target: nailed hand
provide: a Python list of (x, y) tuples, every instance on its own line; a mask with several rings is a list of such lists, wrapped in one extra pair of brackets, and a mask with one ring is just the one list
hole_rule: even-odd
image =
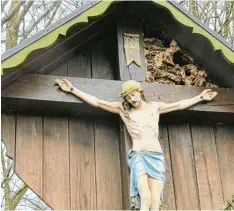
[(59, 86), (62, 90), (66, 92), (70, 92), (73, 87), (73, 86), (69, 81), (65, 79), (61, 80), (60, 79), (56, 79), (55, 81), (58, 86), (59, 84)]
[(199, 95), (201, 99), (202, 97), (203, 100), (210, 101), (215, 98), (218, 93), (216, 92), (212, 92), (211, 89), (207, 89), (205, 90)]

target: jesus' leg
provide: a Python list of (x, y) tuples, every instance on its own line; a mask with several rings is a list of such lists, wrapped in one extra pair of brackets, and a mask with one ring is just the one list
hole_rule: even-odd
[(151, 205), (151, 192), (149, 188), (148, 179), (148, 175), (145, 174), (141, 176), (137, 184), (137, 186), (139, 193), (141, 201), (141, 209), (139, 210), (149, 210), (149, 209)]
[(148, 177), (149, 189), (150, 187), (151, 193), (151, 205), (150, 209), (153, 210), (159, 210), (160, 203), (160, 199), (161, 193), (163, 189), (163, 185), (162, 181), (155, 179), (151, 177)]

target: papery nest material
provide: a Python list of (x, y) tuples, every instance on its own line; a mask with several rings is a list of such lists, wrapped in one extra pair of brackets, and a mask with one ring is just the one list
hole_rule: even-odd
[[(145, 38), (144, 41), (146, 62), (147, 66), (147, 82), (155, 82), (165, 84), (190, 85), (194, 86), (213, 87), (218, 87), (208, 77), (205, 71), (197, 65), (195, 64), (194, 59), (189, 56), (185, 51), (181, 50), (176, 41), (172, 40), (170, 44), (170, 47), (166, 48), (161, 40), (153, 38)], [(188, 64), (180, 66), (174, 62), (174, 54), (180, 50), (182, 60), (185, 57)]]

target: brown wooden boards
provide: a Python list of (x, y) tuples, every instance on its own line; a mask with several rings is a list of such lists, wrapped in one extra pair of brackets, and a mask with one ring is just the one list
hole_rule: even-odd
[[(93, 123), (93, 119), (88, 117), (83, 117), (79, 116), (76, 118), (69, 118), (69, 127), (70, 149), (70, 183), (71, 193), (70, 197), (72, 210), (81, 210), (96, 209), (96, 184), (95, 157), (94, 140)], [(78, 55), (68, 62), (68, 75), (75, 77), (82, 77), (91, 78), (91, 62), (90, 58), (91, 50), (87, 47), (81, 51)]]
[(234, 188), (234, 131), (234, 125), (216, 125), (215, 130), (216, 145), (217, 149), (218, 159), (220, 171), (221, 179), (223, 190), (224, 201), (227, 202), (227, 200), (231, 200), (230, 199), (233, 194)]
[(171, 162), (170, 147), (168, 138), (168, 134), (167, 125), (163, 124), (160, 124), (159, 127), (159, 140), (163, 150), (165, 156), (166, 168), (166, 182), (164, 188), (164, 202), (162, 206), (162, 209), (165, 210), (175, 210), (176, 208), (175, 196), (174, 189), (173, 179)]
[[(96, 166), (96, 177), (97, 209), (103, 209), (101, 210), (110, 209), (122, 209), (121, 176), (120, 164), (119, 149), (119, 129), (118, 125), (117, 118), (107, 118), (104, 117), (100, 118), (95, 118), (94, 123), (95, 150)], [(109, 79), (113, 78), (113, 68), (114, 60), (108, 59), (111, 53), (106, 45), (106, 41), (102, 40), (99, 44), (95, 44), (94, 51), (92, 47), (92, 78), (95, 78), (101, 80), (101, 78)], [(106, 89), (110, 89), (107, 86)], [(105, 90), (99, 90), (101, 92)]]
[(202, 210), (215, 210), (222, 209), (223, 205), (223, 196), (219, 168), (217, 155), (214, 135), (213, 126), (206, 124), (199, 125), (195, 124), (192, 124), (191, 127), (192, 136), (194, 153), (195, 165), (196, 170), (199, 196), (200, 202), (200, 206)]
[(90, 59), (91, 54), (91, 50), (87, 45), (87, 47), (82, 49), (78, 54), (77, 56), (71, 59), (68, 63), (68, 76), (71, 77), (92, 78), (91, 77), (91, 57)]
[(44, 117), (44, 134), (43, 157), (43, 199), (54, 209), (62, 209), (66, 210), (70, 209), (70, 189), (69, 166), (69, 149), (68, 126), (68, 122), (67, 118), (60, 118)]
[(130, 208), (129, 183), (130, 176), (129, 178), (129, 176), (130, 170), (127, 163), (127, 155), (128, 151), (132, 148), (132, 141), (130, 136), (128, 132), (126, 127), (120, 118), (119, 117), (119, 122), (120, 128), (119, 126), (120, 134), (119, 146), (120, 148), (120, 159), (121, 169), (122, 193), (123, 209), (125, 210), (129, 210)]
[(2, 114), (1, 117), (1, 138), (5, 144), (6, 146), (6, 152), (9, 157), (13, 159), (14, 159), (15, 155), (15, 115), (8, 115)]
[(66, 66), (69, 64), (66, 63), (62, 65), (51, 73), (50, 74), (50, 75), (61, 76), (67, 76), (67, 71), (68, 67)]
[(38, 194), (41, 196), (42, 194), (42, 184), (43, 180), (42, 167), (42, 149), (43, 143), (42, 122), (42, 118), (34, 116), (27, 116), (17, 115), (16, 130), (16, 147), (15, 170), (24, 182)]
[(96, 183), (95, 160), (94, 144), (93, 123), (93, 119), (78, 117), (80, 118), (73, 118), (69, 120), (70, 147), (70, 178), (71, 196), (70, 194), (71, 200), (71, 210), (87, 210), (96, 209)]
[[(125, 3), (125, 8), (118, 12), (117, 21), (117, 30), (118, 52), (118, 65), (119, 63), (118, 79), (123, 80), (129, 80), (131, 79), (139, 81), (145, 81), (146, 77), (145, 66), (144, 43), (143, 38), (143, 29), (141, 21), (133, 14), (126, 14), (129, 6)], [(139, 35), (139, 39), (140, 57), (141, 66), (140, 67), (134, 63), (131, 63), (131, 64), (127, 66), (125, 55), (124, 42), (124, 33), (132, 34), (136, 34)], [(132, 7), (130, 10), (134, 10)]]
[(96, 120), (94, 124), (95, 132), (95, 144), (96, 166), (96, 170), (97, 192), (97, 209), (105, 210), (106, 209), (113, 210), (117, 209), (118, 210), (122, 209), (121, 176), (120, 163), (119, 150), (119, 146), (118, 125), (115, 119), (106, 119)]
[[(43, 176), (44, 180), (43, 187), (43, 197), (53, 209), (70, 209), (70, 172), (69, 142), (68, 125), (68, 118), (44, 117), (44, 136), (43, 169)], [(68, 75), (68, 63), (65, 63), (50, 74), (65, 77)], [(48, 116), (52, 116), (49, 113)], [(56, 179), (54, 178), (56, 174)]]
[(196, 174), (194, 166), (193, 150), (191, 136), (189, 126), (188, 124), (169, 124), (168, 127), (170, 145), (172, 165), (172, 170), (174, 182), (175, 193), (176, 205), (177, 209), (190, 210), (194, 210), (200, 209), (199, 202), (199, 198), (197, 190)]
[(108, 39), (106, 40), (102, 40), (99, 42), (93, 45), (92, 46), (92, 78), (107, 79), (113, 80), (114, 79), (115, 61), (115, 57), (113, 53), (113, 47), (112, 47), (114, 40), (110, 40)]

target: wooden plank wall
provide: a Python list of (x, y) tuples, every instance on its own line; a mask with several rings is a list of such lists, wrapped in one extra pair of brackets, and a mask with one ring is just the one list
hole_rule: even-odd
[(188, 124), (173, 124), (171, 123), (167, 125), (160, 125), (160, 130), (159, 139), (165, 154), (167, 168), (166, 175), (166, 184), (164, 190), (164, 194), (165, 200), (162, 208), (166, 210), (178, 209), (185, 210), (199, 209), (200, 210), (215, 210), (222, 209), (225, 202), (230, 199), (234, 192), (234, 138), (233, 125)]
[[(123, 160), (123, 148), (128, 147), (121, 145), (121, 135), (118, 118), (101, 119), (87, 115), (87, 117), (65, 118), (26, 116), (21, 115), (13, 116), (2, 115), (2, 138), (7, 145), (8, 155), (16, 159), (15, 169), (18, 175), (49, 205), (54, 209), (74, 210), (95, 209), (119, 209), (126, 208), (128, 194), (122, 192), (127, 184), (128, 178), (122, 178), (128, 168)], [(221, 209), (225, 201), (229, 200), (234, 191), (234, 125), (206, 125), (186, 124), (167, 124), (160, 125), (160, 133), (159, 138), (165, 154), (167, 169), (166, 174), (167, 178), (164, 193), (165, 200), (163, 206), (164, 210), (185, 209)], [(99, 40), (101, 41), (84, 48), (68, 62), (63, 65), (52, 73), (54, 75), (80, 77), (114, 79), (116, 62), (109, 48), (111, 40)]]
[[(16, 163), (16, 173), (40, 196), (52, 207), (58, 209), (122, 209), (122, 194), (127, 195), (121, 192), (121, 176), (119, 148), (118, 123), (114, 120), (106, 120), (92, 119), (85, 117), (66, 119), (68, 118), (53, 118), (44, 120), (42, 126), (41, 117), (17, 116), (16, 124), (7, 124), (16, 117), (2, 115), (2, 138), (6, 144), (8, 151), (15, 151)], [(230, 199), (234, 189), (234, 135), (233, 131), (234, 125), (214, 125), (204, 124), (200, 125), (192, 124), (162, 124), (160, 128), (159, 138), (164, 151), (167, 167), (163, 209), (167, 210), (182, 209), (208, 209), (212, 210), (221, 209), (226, 201)], [(15, 137), (10, 129), (16, 127)]]
[[(122, 209), (121, 176), (119, 149), (119, 140), (118, 117), (111, 119), (105, 119), (101, 121), (98, 117), (92, 118), (89, 116), (85, 117), (69, 118), (44, 117), (26, 116), (21, 115), (13, 116), (2, 115), (2, 136), (7, 146), (9, 156), (16, 159), (16, 171), (21, 178), (49, 205), (54, 209), (72, 210), (95, 209)], [(88, 45), (82, 49), (69, 61), (51, 73), (51, 75), (66, 76), (86, 78), (93, 78), (114, 79), (116, 61), (114, 55), (115, 52), (110, 49), (116, 41), (105, 39), (101, 39), (96, 43)]]
[[(119, 147), (118, 124), (116, 120), (101, 120), (84, 117), (76, 118), (44, 118), (43, 125), (40, 117), (17, 116), (16, 124), (7, 124), (16, 117), (2, 115), (2, 138), (7, 146), (7, 150), (15, 153), (17, 174), (46, 202), (52, 207), (58, 209), (122, 209), (122, 194), (127, 195), (126, 193), (121, 193), (121, 176)], [(164, 151), (167, 167), (163, 209), (167, 210), (182, 209), (210, 209), (214, 210), (221, 209), (226, 201), (230, 199), (234, 189), (234, 135), (233, 131), (234, 125), (214, 125), (204, 124), (200, 125), (192, 124), (162, 124), (160, 128), (159, 138)], [(10, 129), (16, 126), (15, 136)]]

